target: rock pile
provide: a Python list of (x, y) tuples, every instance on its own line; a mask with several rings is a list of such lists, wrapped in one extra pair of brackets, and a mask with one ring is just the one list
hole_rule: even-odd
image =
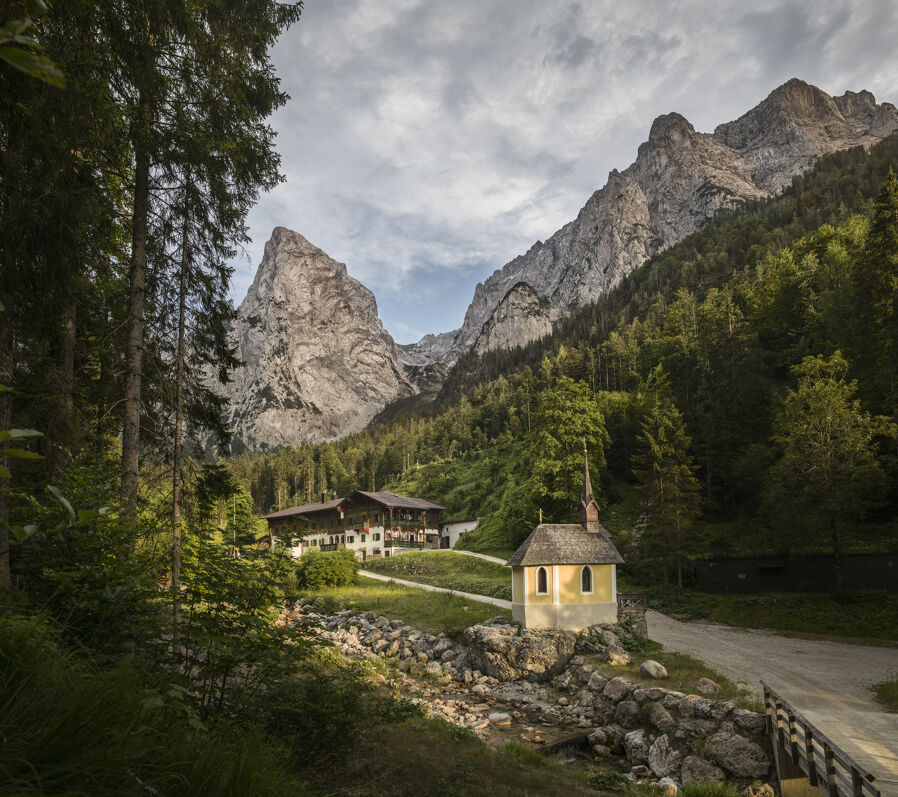
[[(696, 684), (706, 695), (684, 693), (655, 686), (643, 686), (620, 676), (608, 678), (573, 652), (576, 640), (570, 633), (521, 629), (501, 617), (464, 631), (465, 646), (443, 634), (433, 635), (376, 614), (341, 611), (334, 615), (317, 615), (312, 605), (281, 615), (287, 624), (305, 614), (321, 623), (321, 634), (349, 656), (391, 658), (401, 673), (442, 688), (444, 695), (425, 701), (430, 711), (458, 725), (483, 733), (489, 728), (509, 727), (516, 721), (538, 721), (551, 726), (573, 726), (585, 729), (594, 755), (628, 767), (635, 780), (667, 779), (677, 783), (731, 780), (743, 785), (768, 775), (772, 764), (764, 736), (765, 716), (707, 696), (720, 687), (704, 678)], [(666, 677), (661, 664), (647, 660), (642, 673), (651, 678)]]

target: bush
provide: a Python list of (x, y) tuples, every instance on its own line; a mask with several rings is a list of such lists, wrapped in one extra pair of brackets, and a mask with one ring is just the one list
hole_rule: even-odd
[(327, 553), (313, 550), (307, 553), (300, 558), (296, 571), (296, 575), (299, 587), (303, 589), (319, 589), (327, 587), (336, 587), (347, 586), (354, 583), (359, 564), (351, 551), (345, 550)]
[(590, 786), (598, 790), (609, 791), (627, 791), (632, 786), (632, 782), (623, 774), (612, 770), (591, 773), (588, 777), (587, 781)]

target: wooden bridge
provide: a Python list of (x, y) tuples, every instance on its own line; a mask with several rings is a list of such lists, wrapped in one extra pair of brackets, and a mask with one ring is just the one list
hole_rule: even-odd
[[(767, 727), (774, 753), (775, 763), (783, 797), (890, 797), (898, 792), (893, 781), (888, 780), (883, 784), (857, 760), (846, 752), (770, 686), (762, 681)], [(880, 785), (886, 786), (880, 791)]]

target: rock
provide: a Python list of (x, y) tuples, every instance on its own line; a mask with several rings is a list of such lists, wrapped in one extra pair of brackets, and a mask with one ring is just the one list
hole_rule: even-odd
[(663, 733), (668, 733), (673, 731), (676, 727), (676, 723), (671, 715), (660, 703), (654, 702), (647, 702), (645, 710), (646, 717), (653, 727)]
[(640, 704), (651, 701), (661, 701), (667, 694), (667, 690), (657, 687), (653, 687), (646, 689), (636, 689), (633, 693), (633, 698)]
[(615, 702), (619, 702), (621, 700), (633, 691), (634, 685), (623, 677), (617, 676), (608, 681), (603, 690), (602, 694), (609, 699)]
[(694, 716), (706, 719), (712, 717), (712, 710), (717, 704), (710, 700), (706, 699), (698, 699), (693, 706)]
[(703, 698), (697, 695), (686, 695), (676, 703), (676, 708), (681, 717), (688, 718), (694, 716), (694, 708), (696, 703)]
[(604, 745), (608, 738), (608, 736), (605, 730), (601, 728), (597, 728), (588, 734), (588, 742), (592, 745)]
[(394, 656), (399, 652), (400, 642), (397, 638), (388, 643), (388, 645), (383, 651), (385, 657), (390, 657)]
[(770, 767), (770, 759), (762, 748), (753, 742), (723, 728), (715, 734), (707, 739), (704, 752), (705, 756), (715, 761), (732, 774), (738, 777), (746, 777), (759, 778), (766, 776)]
[(665, 734), (660, 736), (652, 742), (648, 752), (648, 764), (657, 777), (663, 777), (679, 770), (683, 756), (671, 747), (669, 737)]
[(614, 714), (614, 721), (623, 727), (629, 729), (634, 728), (641, 724), (642, 716), (641, 710), (639, 706), (635, 701), (629, 700), (624, 700), (617, 704)]
[(667, 797), (672, 797), (678, 793), (678, 787), (675, 781), (669, 777), (663, 777), (655, 784), (652, 785), (658, 789), (661, 793)]
[(641, 663), (639, 669), (643, 676), (655, 679), (659, 679), (669, 677), (666, 668), (658, 662), (653, 660), (647, 660)]
[(510, 726), (512, 721), (510, 714), (502, 712), (488, 714), (488, 719), (491, 725), (498, 726)]
[(611, 749), (607, 745), (601, 744), (593, 744), (592, 749), (593, 753), (598, 757), (603, 758), (608, 758), (611, 754)]
[(755, 712), (742, 709), (735, 709), (732, 715), (732, 719), (736, 727), (743, 731), (753, 734), (761, 734), (765, 732), (766, 726), (766, 719), (765, 715)]
[(468, 648), (468, 659), (472, 665), (488, 675), (502, 681), (516, 680), (522, 678), (538, 681), (546, 681), (564, 671), (573, 656), (576, 636), (569, 632), (560, 631), (525, 629), (519, 630), (513, 626), (487, 626), (479, 625), (467, 628), (464, 633)]
[(602, 676), (599, 672), (595, 671), (591, 675), (587, 684), (588, 689), (594, 692), (602, 692), (608, 682), (608, 679)]
[(694, 690), (697, 694), (714, 697), (720, 692), (720, 686), (712, 680), (707, 678), (701, 678), (695, 683)]
[(443, 670), (441, 666), (438, 662), (431, 662), (426, 665), (425, 669), (425, 673), (429, 675), (435, 675), (440, 676), (443, 674)]
[(677, 708), (679, 701), (686, 696), (684, 693), (673, 690), (668, 690), (661, 700), (663, 706), (667, 709)]
[(773, 787), (768, 783), (755, 782), (755, 783), (748, 785), (741, 793), (741, 797), (776, 797)]
[(733, 701), (721, 701), (712, 704), (710, 708), (710, 717), (716, 721), (720, 722), (727, 718), (732, 713), (735, 708), (735, 705)]
[(643, 765), (636, 765), (631, 768), (630, 774), (635, 778), (646, 778), (651, 776), (651, 771), (647, 766)]
[(624, 666), (630, 664), (630, 655), (621, 647), (614, 645), (609, 645), (606, 649), (604, 655), (605, 660), (613, 666)]
[(489, 687), (484, 684), (475, 684), (471, 689), (472, 693), (482, 695), (490, 694), (491, 691)]
[(632, 731), (626, 734), (623, 739), (623, 745), (626, 756), (631, 763), (643, 763), (647, 762), (648, 750), (645, 734), (645, 730), (640, 728)]
[(722, 782), (725, 778), (724, 772), (720, 768), (697, 756), (687, 756), (683, 761), (680, 772), (680, 778), (681, 782), (684, 786), (690, 783), (713, 782)]

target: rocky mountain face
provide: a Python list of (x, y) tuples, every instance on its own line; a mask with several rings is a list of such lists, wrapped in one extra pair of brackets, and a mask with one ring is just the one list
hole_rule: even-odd
[(232, 334), (244, 364), (228, 387), (235, 452), (245, 448), (258, 449), (332, 439), (360, 430), (387, 404), (419, 391), (398, 358), (396, 345), (381, 323), (373, 293), (347, 274), (346, 265), (335, 261), (296, 232), (278, 226), (272, 233), (253, 282), (241, 306)]
[(686, 119), (675, 112), (657, 118), (634, 163), (622, 172), (612, 171), (605, 186), (592, 195), (575, 219), (479, 283), (460, 330), (426, 338), (410, 347), (421, 365), (439, 360), (450, 363), (472, 348), (478, 352), (520, 345), (548, 333), (556, 320), (580, 305), (596, 300), (651, 256), (698, 230), (718, 210), (781, 191), (799, 174), (811, 167), (818, 156), (858, 145), (868, 147), (898, 129), (898, 110), (890, 103), (878, 104), (867, 90), (834, 97), (796, 78), (773, 91), (764, 101), (738, 119), (718, 126), (713, 133), (698, 133)]

